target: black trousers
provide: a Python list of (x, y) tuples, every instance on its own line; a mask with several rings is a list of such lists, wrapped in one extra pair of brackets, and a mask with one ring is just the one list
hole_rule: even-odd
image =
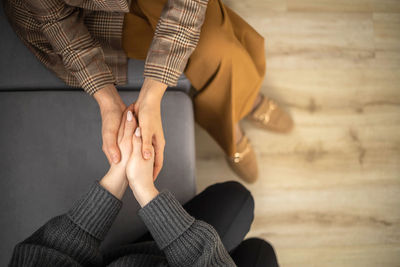
[[(276, 255), (272, 246), (264, 240), (256, 238), (247, 239), (243, 241), (244, 237), (248, 233), (254, 217), (254, 200), (250, 192), (244, 186), (237, 182), (229, 181), (230, 182), (218, 183), (210, 186), (192, 199), (183, 206), (188, 213), (197, 219), (204, 221), (213, 226), (218, 233), (225, 247), (235, 262), (239, 267), (244, 266), (248, 267), (257, 266), (269, 266), (273, 267), (278, 266)], [(138, 241), (151, 240), (150, 234), (147, 234)]]

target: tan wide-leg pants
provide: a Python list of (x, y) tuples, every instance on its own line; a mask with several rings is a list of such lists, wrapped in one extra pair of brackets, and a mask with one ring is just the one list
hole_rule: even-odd
[[(209, 0), (204, 23), (201, 30), (200, 39), (196, 48), (190, 57), (184, 72), (187, 77), (197, 92), (194, 99), (195, 118), (198, 124), (209, 133), (229, 156), (235, 153), (235, 124), (249, 113), (256, 98), (265, 75), (265, 63), (264, 38), (258, 33), (236, 13), (222, 3), (222, 0)], [(123, 47), (128, 57), (138, 59), (145, 60), (161, 11), (167, 0), (132, 0), (131, 12), (125, 15), (123, 38)]]

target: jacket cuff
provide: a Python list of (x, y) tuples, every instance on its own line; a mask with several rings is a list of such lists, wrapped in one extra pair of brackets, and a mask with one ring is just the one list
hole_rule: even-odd
[(162, 250), (180, 236), (194, 223), (195, 219), (186, 212), (181, 205), (172, 194), (170, 191), (162, 191), (151, 201), (148, 204), (138, 211), (138, 214), (145, 224), (159, 247)]
[(101, 186), (98, 181), (96, 181), (85, 196), (75, 203), (72, 209), (67, 212), (67, 216), (78, 226), (99, 240), (103, 240), (108, 232), (118, 213), (122, 206), (122, 202)]
[[(94, 95), (93, 94), (107, 85), (117, 83), (113, 75), (107, 65), (103, 62), (97, 60), (96, 69), (97, 70), (89, 74), (86, 69), (79, 72), (73, 75), (78, 79), (81, 87), (90, 95)], [(94, 70), (93, 66), (88, 65), (87, 69)]]
[(180, 77), (182, 73), (182, 71), (178, 70), (174, 70), (164, 66), (158, 65), (148, 62), (146, 62), (146, 63), (143, 75), (145, 77), (147, 77), (165, 84), (168, 86), (172, 87), (177, 85)]

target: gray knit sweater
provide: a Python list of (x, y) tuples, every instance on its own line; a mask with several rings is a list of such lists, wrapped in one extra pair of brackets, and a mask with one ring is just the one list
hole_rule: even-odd
[(180, 204), (168, 190), (162, 192), (138, 212), (139, 215), (152, 235), (155, 241), (132, 244), (127, 245), (105, 255), (101, 254), (99, 247), (122, 206), (122, 202), (115, 197), (96, 182), (82, 199), (75, 203), (72, 209), (65, 214), (53, 218), (29, 237), (15, 247), (10, 266), (236, 266), (224, 247), (215, 229), (207, 223), (196, 220), (186, 212)]

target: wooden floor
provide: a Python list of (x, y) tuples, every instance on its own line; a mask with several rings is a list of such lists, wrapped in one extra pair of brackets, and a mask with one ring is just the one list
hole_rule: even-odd
[[(287, 135), (279, 135), (257, 129), (248, 122), (243, 123), (244, 129), (254, 145), (258, 158), (260, 178), (256, 184), (246, 185), (253, 193), (256, 203), (255, 219), (248, 237), (257, 236), (267, 239), (275, 246), (281, 266), (400, 266), (400, 0), (232, 0), (224, 2), (247, 20), (266, 40), (267, 75), (261, 91), (280, 102), (292, 115), (296, 124), (294, 131)], [(204, 131), (196, 127), (198, 191), (217, 181), (237, 180), (225, 163), (223, 153)]]

